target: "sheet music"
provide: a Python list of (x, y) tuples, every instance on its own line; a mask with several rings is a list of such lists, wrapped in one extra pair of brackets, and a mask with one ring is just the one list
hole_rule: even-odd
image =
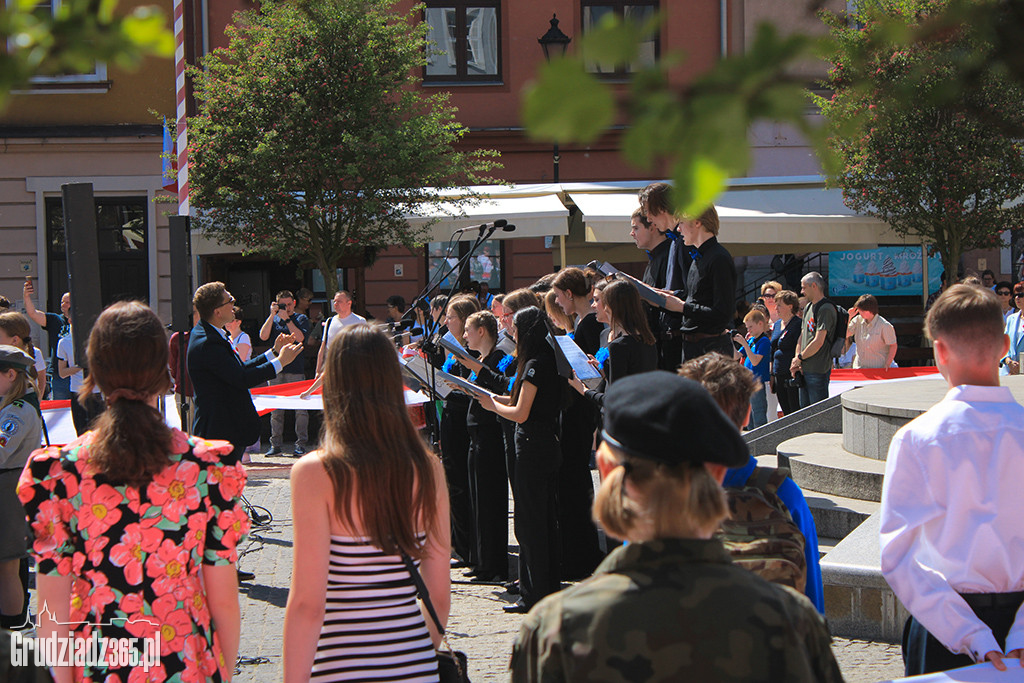
[(1008, 669), (1002, 672), (998, 671), (991, 662), (986, 662), (942, 672), (889, 680), (882, 683), (998, 683), (1004, 681), (1008, 683), (1012, 681), (1019, 682), (1024, 678), (1020, 661), (1016, 659), (1003, 659)]
[(449, 330), (440, 340), (439, 343), (442, 347), (455, 354), (467, 358), (472, 358), (471, 354), (459, 342)]
[(589, 264), (605, 276), (616, 274), (620, 274), (626, 277), (628, 282), (636, 288), (641, 298), (653, 305), (660, 308), (665, 308), (666, 301), (666, 297), (640, 280), (625, 273), (623, 273), (608, 262), (598, 263), (595, 261)]
[[(403, 375), (413, 379), (421, 387), (430, 387), (429, 377), (431, 376), (429, 367), (424, 357), (418, 354), (416, 354), (408, 358), (402, 358), (401, 362), (403, 367)], [(451, 392), (451, 388), (439, 378), (440, 371), (435, 371), (435, 383), (434, 390), (441, 398), (445, 398)]]
[(483, 394), (495, 398), (495, 394), (463, 378), (439, 370), (435, 372), (439, 381), (451, 382), (456, 385), (466, 393), (473, 395), (479, 395)]
[(567, 335), (558, 335), (553, 337), (556, 345), (556, 350), (562, 357), (581, 380), (600, 379), (601, 375), (599, 371), (591, 365), (587, 356), (572, 339)]

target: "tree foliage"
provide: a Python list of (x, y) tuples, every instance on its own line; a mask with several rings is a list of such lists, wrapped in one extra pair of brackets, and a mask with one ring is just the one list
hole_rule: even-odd
[(167, 25), (167, 17), (158, 6), (141, 6), (126, 14), (117, 13), (117, 0), (63, 0), (55, 13), (47, 7), (37, 8), (38, 0), (10, 0), (0, 5), (0, 38), (9, 48), (0, 52), (0, 107), (4, 105), (11, 90), (26, 86), (33, 76), (90, 71), (97, 60), (114, 63), (124, 68), (135, 68), (146, 55), (171, 57), (174, 49), (174, 38)]
[(1024, 145), (1004, 132), (1024, 127), (1024, 113), (1021, 106), (1024, 93), (1017, 82), (992, 68), (975, 71), (970, 87), (958, 88), (956, 99), (948, 96), (949, 85), (963, 80), (964, 56), (990, 54), (992, 46), (968, 25), (961, 24), (932, 35), (931, 39), (896, 44), (877, 35), (896, 19), (917, 30), (949, 9), (946, 0), (882, 0), (863, 4), (853, 17), (825, 15), (832, 34), (831, 68), (825, 84), (835, 93), (829, 98), (816, 98), (828, 122), (829, 144), (841, 162), (840, 172), (829, 181), (843, 190), (845, 203), (855, 210), (888, 223), (897, 234), (922, 236), (941, 255), (946, 272), (955, 274), (960, 256), (966, 250), (997, 245), (1001, 231), (1024, 226), (1024, 207), (1009, 205), (1024, 193)]
[(399, 15), (390, 0), (308, 0), (304, 3), (269, 1), (258, 10), (239, 15), (228, 29), (229, 46), (206, 57), (202, 69), (191, 70), (201, 111), (189, 121), (190, 183), (193, 204), (205, 209), (199, 225), (219, 240), (240, 243), (246, 251), (315, 263), (326, 276), (329, 289), (338, 285), (331, 278), (340, 259), (373, 255), (377, 248), (398, 244), (413, 247), (426, 236), (410, 228), (405, 217), (412, 207), (437, 204), (440, 197), (426, 188), (447, 189), (491, 181), (482, 175), (495, 166), (493, 151), (459, 152), (452, 146), (466, 131), (457, 121), (444, 93), (426, 96), (411, 90), (425, 57), (426, 29), (415, 14)]
[(729, 177), (744, 175), (750, 163), (748, 131), (754, 121), (766, 119), (788, 122), (817, 144), (821, 136), (807, 118), (806, 82), (790, 74), (794, 64), (816, 51), (819, 38), (803, 35), (782, 36), (770, 25), (762, 24), (745, 53), (722, 58), (708, 71), (683, 88), (672, 88), (668, 73), (686, 59), (681, 51), (665, 52), (656, 63), (632, 73), (627, 93), (617, 93), (614, 85), (587, 71), (586, 64), (592, 61), (619, 64), (636, 63), (640, 44), (659, 29), (658, 17), (641, 24), (608, 13), (599, 26), (580, 39), (580, 51), (544, 64), (525, 94), (521, 116), (532, 136), (557, 142), (591, 142), (614, 122), (627, 125), (622, 151), (628, 160), (640, 168), (651, 169), (667, 163), (671, 169), (676, 204), (688, 215), (697, 215), (722, 192)]

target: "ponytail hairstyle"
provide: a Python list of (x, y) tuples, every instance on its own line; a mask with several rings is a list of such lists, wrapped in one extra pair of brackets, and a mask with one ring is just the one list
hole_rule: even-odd
[(593, 517), (609, 535), (624, 540), (646, 540), (671, 537), (684, 538), (698, 538), (711, 535), (729, 513), (723, 489), (701, 463), (684, 462), (673, 466), (642, 458), (633, 458), (604, 442), (598, 450), (598, 459), (614, 466), (604, 478), (593, 503)]
[[(324, 418), (321, 459), (334, 488), (334, 513), (346, 528), (359, 531), (385, 553), (394, 554), (399, 550), (414, 558), (421, 558), (425, 552), (417, 533), (433, 529), (437, 521), (436, 490), (445, 483), (436, 477), (432, 457), (412, 423), (406, 408), (401, 374), (393, 343), (383, 331), (365, 324), (345, 326), (328, 348), (324, 368)], [(353, 509), (353, 499), (360, 501), (358, 510)]]
[(612, 329), (618, 328), (622, 333), (636, 338), (646, 345), (654, 345), (656, 340), (651, 330), (638, 293), (635, 287), (627, 281), (621, 280), (615, 280), (604, 287), (602, 291), (602, 303), (608, 311)]
[(104, 394), (108, 408), (95, 422), (93, 439), (89, 446), (90, 464), (113, 481), (140, 488), (145, 486), (170, 463), (172, 433), (161, 413), (147, 402), (153, 397), (166, 394), (172, 385), (168, 365), (168, 339), (163, 323), (150, 307), (136, 301), (114, 303), (101, 313), (91, 331), (87, 351), (89, 373), (77, 395), (83, 404), (97, 387)]
[(486, 332), (493, 343), (497, 341), (498, 331), (497, 319), (494, 314), (486, 310), (482, 310), (471, 314), (465, 321), (465, 327), (481, 328)]
[(546, 314), (539, 308), (535, 306), (531, 306), (518, 311), (515, 315), (513, 320), (516, 330), (517, 345), (516, 349), (517, 363), (517, 374), (511, 397), (511, 404), (516, 405), (520, 393), (523, 380), (525, 364), (529, 361), (547, 355), (553, 355), (553, 351), (547, 342), (549, 320)]
[(568, 267), (560, 271), (552, 282), (552, 286), (570, 293), (575, 297), (585, 297), (591, 292), (592, 284), (582, 269), (574, 267)]

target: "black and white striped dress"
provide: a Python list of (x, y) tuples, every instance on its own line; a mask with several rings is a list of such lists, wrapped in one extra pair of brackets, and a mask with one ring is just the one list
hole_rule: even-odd
[(438, 679), (436, 654), (416, 599), (416, 589), (401, 557), (396, 555), (386, 555), (366, 539), (332, 535), (324, 621), (319, 638), (311, 677), (311, 681), (418, 681), (436, 683)]

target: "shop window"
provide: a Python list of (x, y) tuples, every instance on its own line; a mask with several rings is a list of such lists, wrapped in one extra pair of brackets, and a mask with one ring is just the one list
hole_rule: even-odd
[[(441, 290), (447, 293), (454, 289), (458, 290), (466, 286), (472, 281), (488, 284), (490, 291), (502, 291), (504, 266), (502, 247), (502, 240), (493, 239), (484, 242), (468, 261), (439, 283)], [(459, 242), (449, 255), (447, 242), (430, 242), (428, 246), (428, 273), (431, 283), (437, 284), (438, 279), (452, 268), (469, 253), (472, 242)]]

